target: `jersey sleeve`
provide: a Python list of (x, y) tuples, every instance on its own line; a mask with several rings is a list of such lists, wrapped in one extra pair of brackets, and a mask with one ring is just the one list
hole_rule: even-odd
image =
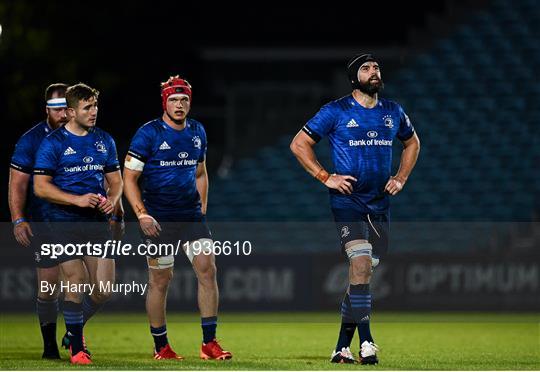
[(204, 129), (201, 124), (201, 153), (198, 160), (199, 163), (204, 162), (206, 158), (207, 146), (207, 138), (206, 133)]
[(104, 173), (107, 173), (116, 171), (120, 169), (120, 165), (118, 159), (116, 145), (114, 140), (109, 134), (108, 139), (108, 156), (104, 169)]
[(328, 135), (333, 129), (336, 121), (335, 116), (329, 106), (325, 105), (320, 109), (318, 113), (305, 124), (302, 130), (304, 132), (316, 142), (318, 142), (324, 137)]
[(127, 154), (145, 164), (151, 154), (152, 150), (153, 136), (149, 126), (146, 125), (138, 129), (132, 140)]
[(17, 170), (28, 174), (32, 174), (34, 166), (35, 158), (35, 153), (36, 149), (31, 137), (28, 135), (23, 135), (19, 140), (16, 145), (11, 160), (10, 167)]
[(405, 141), (409, 139), (413, 136), (414, 132), (414, 128), (409, 118), (404, 111), (400, 105), (399, 110), (399, 121), (400, 119), (399, 126), (397, 136), (401, 141)]
[(37, 152), (36, 157), (33, 174), (38, 175), (45, 175), (54, 176), (57, 168), (59, 157), (53, 142), (48, 136), (42, 142)]

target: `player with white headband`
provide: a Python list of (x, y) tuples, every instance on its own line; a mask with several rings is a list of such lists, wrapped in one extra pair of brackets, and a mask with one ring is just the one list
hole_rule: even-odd
[(13, 232), (17, 241), (21, 246), (33, 248), (37, 275), (37, 310), (44, 346), (42, 358), (47, 359), (56, 359), (60, 358), (56, 341), (56, 325), (58, 309), (58, 293), (42, 292), (39, 283), (46, 282), (53, 284), (59, 281), (59, 272), (58, 263), (48, 257), (41, 257), (38, 243), (36, 241), (40, 234), (36, 231), (38, 227), (29, 223), (43, 221), (43, 210), (44, 200), (34, 197), (32, 176), (37, 149), (44, 138), (50, 133), (67, 122), (66, 110), (67, 106), (65, 96), (67, 85), (62, 83), (56, 83), (48, 86), (45, 91), (45, 105), (46, 118), (22, 135), (15, 147), (10, 166), (9, 197), (9, 204), (13, 226)]

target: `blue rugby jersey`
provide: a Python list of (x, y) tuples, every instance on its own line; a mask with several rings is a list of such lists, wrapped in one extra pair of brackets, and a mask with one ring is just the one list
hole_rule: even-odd
[(168, 220), (182, 220), (202, 215), (200, 196), (196, 187), (196, 170), (199, 163), (205, 160), (207, 145), (206, 133), (201, 123), (190, 118), (186, 119), (186, 127), (182, 130), (174, 130), (160, 118), (144, 124), (136, 133), (132, 140), (128, 154), (145, 164), (141, 175), (142, 197), (146, 208), (151, 215), (159, 219)]
[[(49, 134), (42, 142), (37, 153), (34, 169), (34, 175), (50, 175), (54, 184), (63, 191), (71, 194), (80, 195), (91, 193), (106, 195), (104, 188), (104, 175), (109, 172), (119, 171), (120, 167), (118, 160), (115, 142), (108, 133), (99, 128), (95, 127), (86, 136), (78, 136), (61, 127)], [(81, 208), (48, 203), (45, 209), (46, 220), (53, 221), (59, 221), (68, 220), (72, 217), (91, 217), (97, 214), (94, 208)]]
[[(10, 167), (21, 172), (32, 175), (37, 151), (42, 141), (52, 130), (45, 119), (44, 119), (21, 136), (16, 145), (11, 160)], [(25, 216), (35, 221), (41, 221), (43, 217), (42, 211), (46, 202), (39, 198), (35, 197), (33, 190), (33, 177), (30, 177), (27, 194), (25, 210)]]
[(392, 144), (395, 137), (403, 141), (413, 137), (414, 129), (409, 119), (399, 104), (392, 101), (380, 98), (375, 107), (370, 109), (362, 107), (352, 96), (352, 94), (324, 105), (320, 110), (303, 128), (304, 132), (317, 142), (323, 137), (327, 136), (331, 147), (334, 173), (354, 176), (358, 181), (353, 183), (353, 195), (343, 195), (336, 190), (330, 189), (331, 208), (354, 208), (364, 213), (387, 213), (389, 206), (389, 195), (384, 192), (384, 188), (391, 174), (392, 156)]

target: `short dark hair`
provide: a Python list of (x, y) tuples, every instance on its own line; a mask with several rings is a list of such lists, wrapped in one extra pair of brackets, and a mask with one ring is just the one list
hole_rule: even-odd
[(63, 83), (53, 83), (46, 88), (45, 93), (45, 101), (47, 101), (51, 99), (55, 92), (60, 94), (58, 95), (65, 96), (68, 85)]
[(67, 88), (66, 95), (67, 107), (72, 108), (77, 108), (80, 101), (84, 100), (88, 100), (93, 97), (97, 99), (99, 95), (99, 91), (83, 83), (78, 83), (78, 84), (71, 86)]

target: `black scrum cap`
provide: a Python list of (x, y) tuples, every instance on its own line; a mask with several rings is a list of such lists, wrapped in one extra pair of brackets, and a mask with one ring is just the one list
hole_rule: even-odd
[(359, 88), (358, 73), (359, 68), (366, 62), (378, 62), (373, 55), (368, 53), (369, 54), (365, 54), (357, 55), (351, 59), (348, 63), (347, 68), (348, 77), (353, 89)]

